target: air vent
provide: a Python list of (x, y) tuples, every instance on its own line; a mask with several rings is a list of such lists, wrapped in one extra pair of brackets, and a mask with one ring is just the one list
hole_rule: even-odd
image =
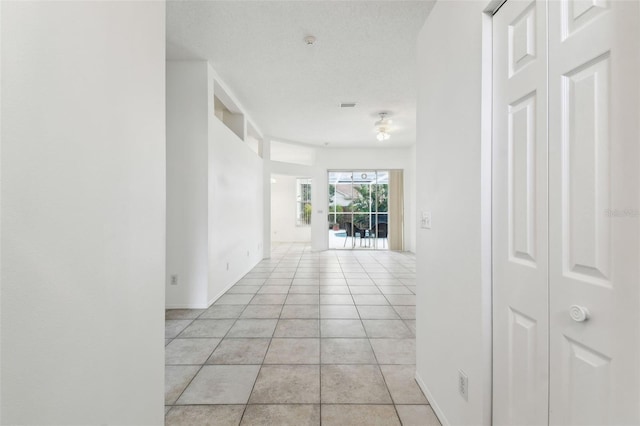
[(356, 103), (354, 102), (350, 102), (352, 103), (341, 103), (340, 106), (342, 108), (352, 108), (356, 106)]

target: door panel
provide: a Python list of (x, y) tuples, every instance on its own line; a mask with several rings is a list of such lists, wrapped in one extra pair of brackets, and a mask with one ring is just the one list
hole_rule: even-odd
[(519, 419), (536, 419), (538, 409), (534, 402), (537, 390), (535, 384), (538, 380), (537, 374), (539, 370), (537, 363), (538, 344), (540, 331), (538, 326), (538, 322), (517, 311), (510, 309), (509, 316), (509, 341), (508, 345), (510, 352), (507, 372), (509, 380), (508, 408), (510, 412), (511, 422), (515, 422)]
[(562, 351), (563, 366), (561, 379), (568, 399), (562, 403), (567, 404), (563, 409), (571, 415), (567, 418), (571, 425), (609, 425), (609, 418), (602, 406), (609, 406), (609, 397), (611, 390), (611, 359), (604, 355), (596, 352), (592, 349), (564, 336)]
[(510, 0), (501, 7), (494, 17), (493, 30), (494, 45), (493, 184), (493, 205), (494, 367), (493, 372), (494, 424), (538, 425), (547, 423), (548, 383), (548, 282), (547, 173), (546, 2)]
[(565, 157), (561, 179), (566, 199), (561, 208), (564, 221), (564, 239), (563, 266), (565, 275), (573, 276), (577, 279), (591, 282), (598, 285), (610, 286), (609, 274), (610, 264), (610, 222), (602, 213), (609, 207), (610, 191), (609, 141), (608, 120), (609, 111), (609, 56), (605, 54), (583, 65), (561, 77), (561, 88), (563, 95), (562, 108), (565, 113), (561, 125), (563, 130), (562, 143), (562, 150)]
[(508, 166), (508, 183), (510, 187), (507, 196), (508, 201), (509, 245), (509, 261), (518, 263), (535, 268), (536, 264), (536, 199), (535, 195), (536, 159), (535, 155), (536, 143), (536, 93), (532, 92), (523, 98), (508, 106), (508, 151), (512, 154), (507, 158)]
[[(640, 347), (639, 234), (638, 171), (640, 167), (638, 120), (639, 115), (639, 11), (637, 1), (563, 1), (549, 2), (549, 112), (550, 346), (550, 423), (555, 425), (620, 424), (640, 424)], [(589, 314), (587, 321), (578, 322), (571, 319), (570, 309), (574, 304), (586, 308)]]

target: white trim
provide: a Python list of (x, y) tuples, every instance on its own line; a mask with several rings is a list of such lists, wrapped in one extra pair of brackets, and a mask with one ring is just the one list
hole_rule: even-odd
[(493, 280), (492, 269), (493, 265), (492, 252), (492, 156), (493, 132), (493, 14), (504, 4), (504, 0), (492, 0), (482, 16), (482, 58), (481, 85), (482, 89), (481, 102), (481, 169), (480, 214), (481, 226), (481, 275), (480, 279), (482, 303), (482, 328), (483, 338), (482, 357), (485, 361), (484, 372), (480, 379), (484, 390), (482, 395), (483, 417), (483, 424), (492, 425), (493, 395)]
[(265, 136), (262, 141), (263, 176), (263, 210), (262, 214), (263, 218), (263, 240), (262, 255), (263, 259), (271, 259), (271, 230), (272, 226), (271, 221), (271, 189), (272, 163), (270, 153), (271, 138), (269, 136)]
[(257, 261), (248, 271), (242, 274), (237, 278), (233, 280), (222, 290), (215, 296), (208, 301), (207, 305), (195, 304), (177, 304), (167, 305), (164, 309), (208, 309), (212, 305), (232, 287), (236, 284), (250, 271), (257, 266), (260, 261)]
[(196, 304), (171, 304), (173, 305), (168, 305), (164, 308), (168, 310), (173, 309), (206, 309), (209, 307), (204, 305)]
[[(0, 419), (2, 419), (2, 407), (4, 406), (2, 403), (2, 394), (0, 391)], [(0, 130), (0, 165), (2, 164), (1, 159), (2, 146), (1, 141), (2, 137), (2, 133)], [(0, 237), (2, 234), (2, 221), (1, 208), (0, 211)], [(2, 292), (2, 280), (0, 276), (0, 302), (1, 302), (2, 298), (1, 296)], [(2, 269), (2, 258), (1, 253), (2, 251), (0, 246), (0, 272)], [(1, 111), (2, 107), (0, 102), (0, 127), (1, 129), (2, 116)], [(1, 23), (2, 11), (2, 4), (0, 4), (0, 21)], [(1, 378), (3, 369), (0, 368), (0, 383), (2, 382)], [(0, 361), (2, 360), (2, 350), (0, 350)], [(1, 314), (2, 308), (1, 310), (2, 302), (0, 305), (0, 318), (2, 317)], [(165, 220), (166, 222), (166, 207), (164, 210)], [(2, 73), (1, 70), (1, 59), (0, 62), (0, 77)], [(0, 86), (0, 100), (2, 90)], [(2, 204), (0, 195), (0, 197), (0, 207)], [(165, 194), (166, 192), (166, 183), (165, 185)], [(163, 293), (163, 302), (165, 297)], [(0, 41), (2, 38), (0, 34)], [(165, 254), (166, 252), (166, 246), (165, 248)], [(4, 365), (1, 362), (0, 365)], [(1, 172), (0, 176), (2, 176)], [(165, 173), (166, 175), (166, 168)], [(166, 145), (166, 139), (165, 142)], [(1, 183), (1, 177), (0, 180)], [(1, 349), (1, 343), (0, 346)]]
[(485, 15), (489, 16), (487, 17), (492, 17), (502, 6), (508, 0), (491, 0), (487, 5), (487, 6), (484, 10)]
[(439, 407), (431, 393), (422, 379), (416, 370), (415, 376), (415, 380), (427, 399), (431, 407), (442, 425), (446, 426), (451, 424), (449, 420), (446, 417), (442, 409)]
[[(238, 279), (233, 281), (228, 285), (220, 292), (215, 296), (209, 300), (207, 308), (211, 306), (232, 287), (243, 277), (241, 277)], [(250, 270), (254, 268), (252, 266), (252, 268)]]

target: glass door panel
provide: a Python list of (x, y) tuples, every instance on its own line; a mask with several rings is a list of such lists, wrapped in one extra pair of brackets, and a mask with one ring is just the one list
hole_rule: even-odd
[(353, 171), (328, 171), (329, 205), (329, 249), (336, 249), (381, 249), (386, 248), (385, 240), (380, 244), (382, 238), (386, 239), (386, 224), (388, 220), (388, 171), (364, 170), (357, 170)]

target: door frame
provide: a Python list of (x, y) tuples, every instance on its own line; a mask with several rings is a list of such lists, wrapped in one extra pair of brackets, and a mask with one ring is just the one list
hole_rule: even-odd
[(482, 31), (481, 102), (481, 168), (481, 188), (480, 192), (481, 206), (481, 278), (483, 313), (482, 321), (483, 337), (483, 346), (482, 351), (485, 362), (485, 373), (482, 378), (485, 391), (483, 398), (483, 405), (485, 409), (484, 424), (489, 425), (493, 424), (493, 251), (492, 235), (493, 231), (492, 215), (493, 205), (492, 201), (493, 173), (492, 155), (493, 151), (493, 16), (507, 0), (489, 0), (482, 14)]

